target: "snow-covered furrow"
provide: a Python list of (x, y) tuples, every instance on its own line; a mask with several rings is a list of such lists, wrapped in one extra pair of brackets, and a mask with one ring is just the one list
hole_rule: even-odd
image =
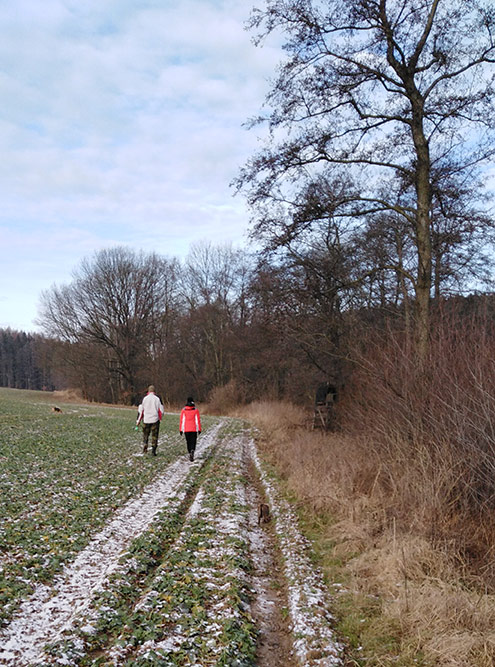
[[(38, 585), (30, 597), (21, 606), (11, 622), (0, 635), (0, 664), (15, 667), (36, 664), (43, 660), (43, 648), (46, 643), (55, 641), (65, 631), (71, 627), (75, 619), (89, 604), (95, 592), (99, 590), (110, 574), (118, 565), (119, 556), (135, 538), (146, 530), (162, 507), (172, 495), (176, 495), (190, 472), (191, 466), (189, 461), (182, 458), (170, 465), (165, 474), (147, 487), (139, 497), (132, 499), (116, 512), (112, 520), (64, 570), (51, 585)], [(202, 459), (207, 451), (215, 442), (221, 422), (204, 434), (198, 445), (196, 466), (199, 472)]]
[[(136, 611), (141, 612), (144, 618), (151, 619), (158, 602), (159, 614), (162, 620), (170, 625), (170, 635), (162, 639), (146, 641), (136, 649), (131, 649), (132, 659), (158, 660), (158, 664), (176, 664), (172, 656), (187, 652), (191, 657), (198, 649), (197, 640), (207, 655), (208, 664), (212, 664), (227, 648), (223, 634), (225, 623), (241, 619), (240, 611), (228, 595), (233, 579), (247, 588), (249, 579), (241, 569), (232, 565), (239, 553), (239, 546), (229, 542), (246, 533), (245, 490), (240, 480), (242, 451), (242, 438), (236, 437), (222, 442), (216, 453), (217, 457), (228, 457), (229, 462), (227, 478), (216, 479), (217, 485), (208, 478), (203, 484), (190, 508), (181, 534), (167, 555), (167, 566), (159, 571), (150, 591), (136, 606)], [(197, 618), (197, 625), (191, 630), (184, 621), (188, 614), (179, 608), (170, 608), (165, 602), (161, 608), (157, 597), (163, 589), (162, 576), (167, 579), (171, 574), (177, 588), (182, 575), (180, 554), (189, 554), (191, 538), (195, 538), (194, 543), (198, 553), (188, 569), (189, 585), (209, 591), (202, 602), (208, 610), (204, 618)], [(108, 654), (113, 665), (122, 665), (131, 657), (124, 646), (114, 646)], [(221, 488), (222, 499), (220, 512), (217, 503), (211, 503), (210, 492), (217, 492)], [(198, 542), (197, 538), (201, 531), (201, 524), (207, 528), (208, 537)], [(174, 577), (174, 563), (179, 562), (179, 570)], [(201, 664), (201, 657), (196, 656), (197, 664)]]
[(331, 626), (333, 620), (328, 610), (329, 606), (328, 594), (320, 572), (311, 562), (307, 554), (308, 543), (299, 530), (297, 517), (288, 502), (284, 500), (274, 484), (265, 472), (257, 454), (255, 443), (251, 440), (249, 444), (250, 453), (256, 466), (270, 506), (280, 547), (284, 560), (285, 579), (287, 583), (289, 612), (294, 640), (294, 652), (300, 664), (305, 667), (313, 666), (338, 667), (343, 665), (343, 648), (337, 640)]

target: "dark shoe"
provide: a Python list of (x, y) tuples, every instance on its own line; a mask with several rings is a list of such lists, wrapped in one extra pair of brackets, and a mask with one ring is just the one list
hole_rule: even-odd
[(146, 453), (148, 449), (148, 445), (147, 444), (143, 444), (143, 453)]
[(152, 446), (152, 455), (155, 456), (157, 455), (157, 446)]
[(194, 459), (194, 452), (192, 451), (189, 452), (189, 457), (190, 461), (193, 461)]

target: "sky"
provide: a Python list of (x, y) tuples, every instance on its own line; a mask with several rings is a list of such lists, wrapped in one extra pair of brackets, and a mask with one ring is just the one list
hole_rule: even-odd
[(261, 130), (247, 130), (244, 123), (260, 111), (282, 53), (275, 41), (256, 48), (244, 26), (255, 0), (7, 0), (0, 0), (0, 154), (0, 327), (35, 332), (41, 290), (70, 282), (81, 261), (99, 250), (120, 245), (184, 259), (192, 243), (203, 241), (244, 247), (248, 245), (249, 213), (244, 199), (229, 184), (259, 145)]

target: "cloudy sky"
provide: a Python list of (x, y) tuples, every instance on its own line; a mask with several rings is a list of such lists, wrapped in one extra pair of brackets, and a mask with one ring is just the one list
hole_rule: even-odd
[(241, 126), (250, 117), (259, 112), (281, 53), (276, 43), (255, 47), (244, 28), (253, 0), (93, 0), (0, 0), (0, 92), (0, 143), (2, 158), (0, 165), (0, 326), (34, 332), (40, 291), (52, 285), (70, 282), (72, 270), (96, 250), (121, 244), (171, 257), (184, 257), (193, 241), (208, 240), (215, 244), (245, 245), (249, 218), (244, 198), (234, 195), (229, 184), (258, 144), (257, 132)]

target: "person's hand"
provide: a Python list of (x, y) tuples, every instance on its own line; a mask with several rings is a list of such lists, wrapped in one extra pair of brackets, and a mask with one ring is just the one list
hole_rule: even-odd
[(201, 430), (199, 430), (198, 433), (201, 434)]
[(182, 437), (183, 433), (183, 432), (181, 431), (179, 432)]

